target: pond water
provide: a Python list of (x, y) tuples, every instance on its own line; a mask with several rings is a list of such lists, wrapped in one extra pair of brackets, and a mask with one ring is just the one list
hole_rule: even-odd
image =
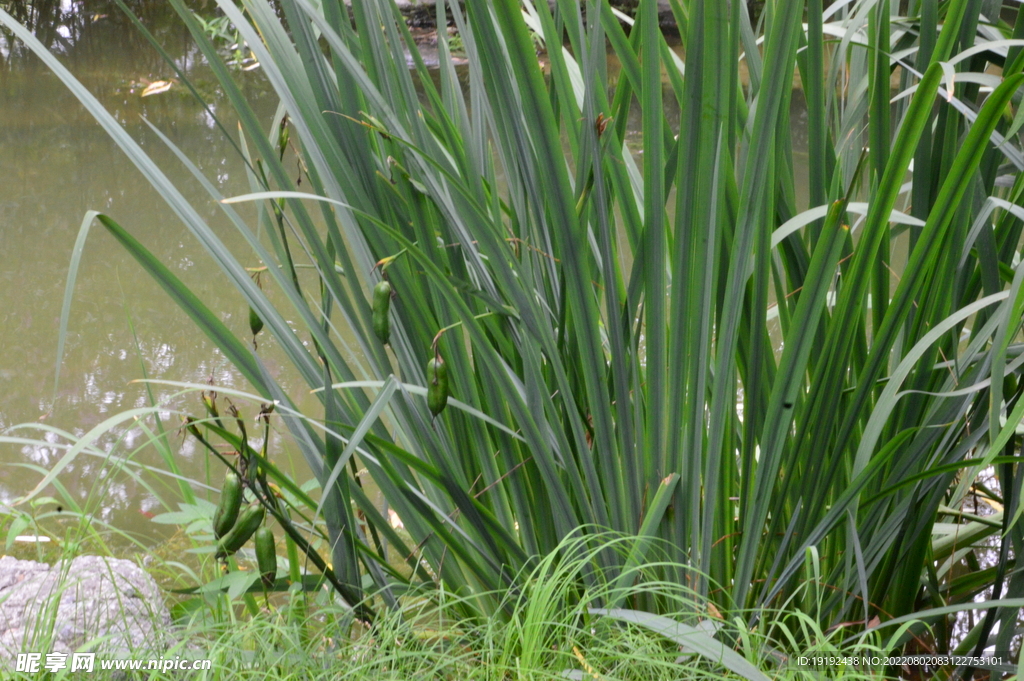
[[(89, 234), (75, 288), (59, 385), (54, 385), (60, 314), (72, 251), (84, 214), (91, 209), (108, 213), (155, 253), (243, 338), (247, 337), (247, 309), (242, 300), (155, 191), (54, 74), (6, 38), (0, 36), (0, 152), (0, 316), (0, 430), (32, 421), (81, 435), (120, 411), (149, 404), (144, 386), (130, 381), (148, 377), (246, 387), (225, 359), (139, 266), (97, 223)], [(101, 100), (233, 249), (243, 243), (218, 208), (141, 119), (146, 117), (196, 162), (226, 196), (249, 191), (244, 170), (211, 118), (180, 86), (156, 96), (141, 97), (146, 85), (169, 75), (170, 69), (113, 10), (86, 14), (85, 25), (60, 24), (52, 31), (39, 27), (36, 34), (56, 36), (50, 43), (73, 73)], [(155, 498), (126, 475), (105, 478), (109, 468), (99, 458), (81, 456), (60, 476), (72, 500), (96, 499), (97, 484), (105, 486), (96, 514), (116, 527), (149, 535), (160, 529), (147, 518), (160, 508)], [(54, 447), (0, 445), (0, 508), (33, 487), (64, 452)], [(192, 53), (187, 33), (166, 14), (146, 18), (165, 46), (202, 87), (212, 87)], [(239, 74), (261, 119), (270, 125), (276, 104), (258, 74)], [(208, 462), (186, 442), (177, 455), (184, 474), (206, 480)], [(125, 455), (144, 441), (140, 431), (121, 428), (114, 431), (127, 437), (115, 450)], [(271, 341), (260, 344), (272, 372), (278, 372)], [(195, 395), (175, 406), (201, 414), (202, 408)], [(159, 458), (146, 447), (137, 460), (159, 466)], [(57, 442), (55, 435), (23, 430), (20, 435)], [(154, 396), (161, 401), (177, 390), (154, 385)], [(166, 427), (176, 431), (181, 417), (167, 415)], [(113, 434), (100, 440), (103, 449), (115, 449)], [(281, 377), (286, 389), (296, 387), (288, 377)]]
[[(52, 73), (0, 33), (0, 174), (4, 179), (0, 201), (0, 431), (22, 423), (44, 424), (80, 436), (121, 411), (150, 404), (141, 377), (247, 387), (230, 365), (166, 295), (97, 223), (90, 233), (76, 282), (59, 385), (54, 385), (60, 315), (72, 249), (86, 210), (102, 210), (123, 225), (179, 276), (241, 338), (248, 338), (247, 307), (228, 281), (138, 171)], [(157, 96), (141, 96), (148, 84), (170, 77), (170, 70), (114, 8), (92, 2), (88, 10), (67, 1), (69, 12), (54, 25), (38, 26), (36, 31), (161, 167), (232, 248), (242, 248), (242, 239), (220, 214), (220, 210), (142, 121), (143, 116), (165, 133), (229, 196), (249, 191), (243, 167), (209, 115), (178, 85)], [(36, 509), (43, 513), (90, 499), (100, 520), (143, 537), (159, 538), (164, 528), (148, 521), (162, 506), (152, 493), (125, 474), (109, 476), (109, 465), (100, 458), (81, 456), (59, 478), (68, 494)], [(0, 510), (35, 485), (65, 452), (51, 445), (0, 446)], [(185, 33), (167, 8), (147, 14), (145, 21), (201, 89), (214, 90)], [(139, 430), (119, 427), (100, 440), (101, 448), (125, 454), (140, 446), (137, 461), (164, 467)], [(184, 475), (202, 481), (220, 466), (175, 434), (171, 439)], [(269, 128), (277, 104), (258, 71), (237, 74), (260, 117)], [(261, 337), (260, 354), (294, 400), (314, 404), (301, 381), (280, 369), (272, 340)], [(791, 131), (797, 151), (798, 188), (807, 187), (802, 97), (795, 91)], [(197, 415), (203, 410), (195, 394), (169, 403)], [(153, 385), (156, 400), (167, 401), (176, 389)], [(50, 433), (24, 431), (19, 434), (56, 443), (60, 438)], [(167, 428), (173, 431), (180, 425), (180, 415), (165, 414)], [(159, 496), (173, 502), (173, 487), (158, 488)], [(60, 537), (59, 517), (43, 528)], [(304, 464), (295, 461), (297, 479), (309, 477)], [(638, 133), (628, 141), (640, 154)], [(286, 443), (278, 441), (281, 456), (287, 461)], [(637, 113), (629, 128), (640, 127)]]

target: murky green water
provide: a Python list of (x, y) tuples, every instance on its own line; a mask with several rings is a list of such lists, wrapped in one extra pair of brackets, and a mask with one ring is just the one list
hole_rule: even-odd
[[(90, 209), (104, 211), (127, 228), (201, 297), (242, 338), (248, 338), (246, 306), (222, 274), (142, 176), (51, 71), (20, 51), (6, 36), (0, 42), (0, 148), (0, 398), (0, 431), (20, 423), (43, 423), (80, 436), (120, 411), (149, 404), (143, 385), (131, 383), (142, 376), (247, 387), (224, 358), (97, 222), (91, 231), (77, 277), (59, 386), (54, 386), (60, 313), (72, 250), (84, 214)], [(171, 76), (170, 68), (121, 21), (100, 12), (73, 26), (42, 27), (66, 64), (117, 118), (235, 251), (244, 253), (241, 239), (208, 196), (141, 120), (145, 116), (197, 163), (226, 196), (249, 191), (243, 168), (206, 112), (178, 86), (161, 95), (141, 97), (145, 84)], [(59, 478), (74, 503), (92, 498), (98, 518), (116, 527), (152, 536), (160, 531), (147, 517), (161, 508), (154, 497), (124, 473), (107, 478), (110, 466), (98, 457), (80, 456)], [(0, 508), (31, 489), (65, 452), (52, 446), (0, 446)], [(211, 82), (196, 65), (187, 35), (164, 14), (148, 19), (174, 57), (213, 94)], [(262, 120), (270, 126), (276, 103), (257, 73), (240, 75)], [(208, 461), (180, 436), (173, 439), (179, 464), (188, 477), (206, 480)], [(98, 440), (102, 449), (127, 454), (146, 441), (141, 430), (122, 427)], [(259, 348), (272, 372), (280, 374), (272, 342), (266, 339)], [(176, 408), (202, 413), (197, 396), (170, 402)], [(279, 376), (286, 388), (300, 400), (307, 392), (288, 376)], [(146, 447), (136, 456), (139, 462), (161, 465), (154, 451)], [(154, 385), (156, 400), (166, 401), (177, 389)], [(58, 442), (56, 435), (22, 431), (22, 435)], [(166, 413), (166, 426), (176, 430), (181, 417)], [(51, 487), (43, 495), (57, 497), (61, 507), (72, 506)], [(55, 509), (56, 503), (37, 507), (36, 513)], [(77, 41), (60, 40), (66, 32)]]

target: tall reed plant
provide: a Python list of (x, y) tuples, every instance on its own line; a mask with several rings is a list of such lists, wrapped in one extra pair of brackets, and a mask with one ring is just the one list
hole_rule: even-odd
[[(227, 199), (179, 153), (249, 244), (233, 253), (123, 129), (32, 36), (0, 11), (0, 20), (48, 62), (151, 182), (245, 298), (322, 406), (301, 416), (247, 338), (238, 338), (140, 242), (109, 216), (95, 216), (234, 363), (262, 400), (271, 400), (322, 487), (334, 572), (352, 599), (411, 581), (465, 595), (466, 611), (508, 617), (495, 593), (516, 593), (528, 568), (575, 532), (607, 529), (639, 538), (628, 554), (598, 550), (578, 579), (582, 591), (598, 580), (673, 579), (725, 614), (801, 601), (807, 579), (821, 585), (812, 612), (824, 626), (863, 627), (918, 613), (937, 622), (987, 589), (996, 603), (974, 640), (1008, 646), (1024, 586), (1012, 560), (1024, 546), (1019, 455), (1022, 285), (1021, 242), (1024, 153), (1021, 148), (1024, 13), (991, 0), (769, 1), (754, 24), (743, 2), (671, 0), (682, 47), (670, 47), (660, 29), (656, 1), (642, 0), (631, 19), (601, 0), (437, 2), (437, 24), (456, 26), (468, 66), (455, 69), (444, 30), (438, 32), (439, 66), (428, 70), (396, 6), (386, 0), (286, 0), (218, 0), (281, 100), (275, 121), (258, 121), (200, 24), (180, 0), (171, 0), (212, 68), (241, 125), (235, 140), (254, 192)], [(798, 97), (806, 101), (807, 206), (798, 189), (791, 112)], [(665, 575), (635, 572), (654, 543), (674, 547)], [(245, 269), (259, 262), (286, 303), (276, 308)], [(1000, 511), (984, 518), (960, 510), (967, 494), (987, 496)], [(443, 360), (451, 390), (447, 404), (423, 399), (436, 389), (435, 359)], [(379, 488), (388, 509), (371, 502), (354, 476), (356, 460)], [(370, 290), (383, 278), (390, 284), (385, 333)], [(642, 155), (627, 147), (627, 124), (638, 110)], [(412, 577), (382, 567), (394, 550), (410, 561)], [(303, 194), (281, 150), (298, 145)], [(667, 606), (645, 591), (628, 605), (655, 612)], [(398, 514), (414, 543), (403, 542), (387, 521), (389, 508)], [(976, 560), (986, 538), (995, 539), (995, 561)], [(998, 486), (976, 484), (978, 473), (994, 466)], [(622, 67), (610, 82), (610, 56)]]

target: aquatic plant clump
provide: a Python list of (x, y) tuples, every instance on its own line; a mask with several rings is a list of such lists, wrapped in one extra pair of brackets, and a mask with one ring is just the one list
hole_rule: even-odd
[[(277, 414), (320, 484), (334, 576), (346, 601), (374, 615), (402, 590), (441, 588), (460, 597), (464, 616), (514, 617), (505, 595), (523, 592), (523, 574), (563, 549), (566, 538), (611, 530), (637, 539), (630, 552), (593, 551), (573, 579), (582, 594), (603, 574), (622, 587), (661, 581), (683, 585), (726, 617), (796, 604), (823, 629), (855, 633), (918, 617), (892, 644), (949, 650), (948, 614), (990, 588), (994, 601), (966, 641), (1010, 650), (1024, 584), (1008, 571), (1021, 547), (1020, 384), (1003, 380), (1021, 372), (1023, 174), (1018, 90), (1024, 81), (1024, 17), (1012, 25), (968, 0), (851, 3), (769, 2), (753, 25), (744, 3), (697, 0), (670, 3), (682, 46), (669, 45), (659, 27), (658, 3), (644, 0), (630, 18), (603, 2), (500, 0), (436, 6), (437, 25), (455, 24), (468, 65), (455, 69), (444, 30), (438, 33), (439, 67), (428, 70), (395, 6), (387, 0), (311, 3), (302, 0), (217, 2), (281, 99), (274, 121), (257, 120), (208, 35), (180, 0), (172, 0), (235, 110), (242, 134), (228, 128), (254, 191), (225, 198), (182, 156), (247, 243), (234, 253), (108, 113), (6, 13), (0, 19), (48, 62), (147, 177), (238, 290), (275, 344), (321, 402), (317, 413), (302, 413), (264, 367), (258, 348), (241, 340), (124, 226), (103, 214), (95, 218), (182, 307)], [(797, 180), (791, 103), (806, 100), (807, 181)], [(631, 606), (654, 616), (670, 611), (657, 594), (639, 590)], [(982, 495), (1002, 509), (997, 519), (962, 510), (969, 495)], [(260, 265), (283, 303), (275, 306), (245, 268)], [(637, 570), (657, 544), (672, 552), (663, 566)], [(283, 133), (298, 150), (300, 173), (284, 161)], [(371, 478), (387, 505), (384, 513), (362, 490)], [(984, 469), (993, 470), (998, 486), (977, 483)], [(409, 535), (399, 535), (388, 518), (393, 511)], [(375, 282), (385, 265), (389, 296)], [(803, 637), (793, 619), (776, 624)]]

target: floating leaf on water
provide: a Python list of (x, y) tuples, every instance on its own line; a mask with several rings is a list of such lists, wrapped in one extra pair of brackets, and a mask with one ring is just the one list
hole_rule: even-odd
[(173, 81), (167, 81), (162, 80), (158, 81), (155, 81), (146, 86), (141, 95), (143, 97), (164, 93), (170, 89), (173, 85)]

